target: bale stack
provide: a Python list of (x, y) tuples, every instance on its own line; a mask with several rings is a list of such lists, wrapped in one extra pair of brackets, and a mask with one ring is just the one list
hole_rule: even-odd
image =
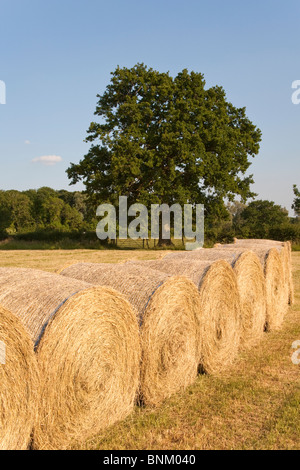
[(214, 249), (219, 250), (223, 250), (225, 249), (231, 252), (236, 252), (237, 247), (246, 250), (245, 245), (247, 249), (253, 251), (259, 258), (263, 268), (266, 282), (266, 301), (267, 305), (266, 326), (266, 330), (269, 331), (278, 330), (282, 325), (284, 317), (287, 311), (287, 282), (286, 284), (282, 261), (282, 257), (280, 255), (280, 251), (275, 245), (271, 248), (261, 243), (249, 244), (251, 243), (246, 243), (239, 246), (236, 244), (222, 245), (221, 248), (217, 247)]
[(266, 285), (263, 270), (259, 258), (255, 253), (237, 248), (235, 250), (221, 249), (202, 249), (191, 252), (173, 253), (166, 256), (163, 260), (194, 260), (214, 262), (221, 259), (225, 260), (231, 264), (236, 274), (241, 307), (241, 346), (249, 347), (262, 338), (266, 323)]
[(237, 354), (240, 342), (240, 335), (241, 325), (239, 297), (236, 276), (231, 266), (225, 260), (220, 260), (213, 263), (209, 261), (201, 261), (169, 259), (161, 260), (127, 263), (142, 266), (147, 269), (154, 268), (170, 275), (180, 274), (190, 279), (197, 287), (199, 293), (200, 305), (199, 314), (200, 334), (200, 340), (202, 344), (202, 350), (199, 360), (200, 370), (209, 374), (215, 374), (219, 373), (231, 365)]
[(135, 309), (139, 318), (142, 355), (140, 384), (141, 400), (147, 405), (157, 405), (174, 393), (193, 383), (197, 375), (198, 360), (200, 352), (198, 317), (199, 309), (199, 298), (197, 290), (192, 282), (181, 276), (170, 276), (149, 268), (146, 263), (140, 266), (128, 265), (79, 263), (65, 268), (60, 272), (62, 276), (86, 281), (98, 285), (103, 285), (112, 287), (125, 295), (130, 303)]
[(127, 416), (133, 408), (138, 385), (140, 356), (139, 335), (136, 317), (129, 303), (116, 291), (103, 287), (95, 287), (83, 282), (40, 271), (26, 269), (0, 268), (0, 304), (11, 311), (22, 323), (31, 338), (31, 345), (27, 343), (27, 349), (35, 347), (40, 376), (39, 399), (32, 403), (36, 410), (33, 438), (33, 446), (37, 449), (67, 449), (74, 443), (85, 440), (107, 426)]
[(235, 239), (235, 246), (241, 248), (245, 248), (254, 247), (258, 250), (264, 249), (265, 250), (272, 248), (276, 248), (280, 254), (281, 259), (284, 278), (284, 283), (286, 291), (286, 295), (288, 304), (292, 305), (294, 302), (294, 290), (292, 274), (291, 246), (291, 242), (282, 242), (273, 240), (247, 239)]
[(34, 353), (33, 344), (19, 319), (7, 310), (0, 306), (0, 374), (0, 450), (27, 450), (31, 441), (31, 435), (35, 420), (38, 385), (38, 371), (36, 357)]

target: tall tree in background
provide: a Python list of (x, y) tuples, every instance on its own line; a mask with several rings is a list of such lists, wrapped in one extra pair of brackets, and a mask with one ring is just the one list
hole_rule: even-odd
[(34, 220), (32, 216), (32, 203), (30, 199), (27, 195), (14, 190), (8, 191), (0, 191), (0, 232), (8, 231), (11, 234), (19, 232), (21, 229), (28, 230), (32, 230), (34, 226)]
[(202, 74), (184, 70), (173, 79), (168, 73), (160, 73), (142, 64), (138, 64), (132, 68), (117, 68), (112, 74), (111, 81), (102, 95), (98, 95), (98, 102), (95, 113), (99, 120), (90, 124), (86, 141), (92, 144), (85, 158), (77, 164), (71, 164), (67, 172), (72, 184), (83, 181), (90, 200), (96, 205), (105, 202), (117, 204), (119, 195), (128, 196), (130, 203), (139, 202), (148, 206), (152, 203), (178, 203), (182, 205), (186, 203), (205, 203), (207, 217), (215, 218), (217, 213), (224, 213), (224, 199), (233, 200), (235, 195), (240, 195), (243, 201), (252, 196), (250, 185), (253, 181), (251, 176), (245, 176), (250, 164), (250, 158), (258, 154), (261, 131), (247, 118), (245, 108), (236, 108), (227, 100), (223, 88), (216, 86), (205, 90), (205, 82)]
[(276, 204), (272, 201), (264, 200), (258, 200), (252, 202), (241, 212), (238, 226), (236, 226), (237, 235), (247, 238), (272, 238), (271, 233), (272, 229), (289, 224), (289, 215), (287, 210)]
[[(11, 235), (46, 230), (76, 231), (84, 227), (83, 222), (85, 222), (84, 217), (87, 211), (84, 207), (84, 203), (86, 196), (80, 193), (69, 193), (66, 191), (59, 192), (47, 187), (43, 187), (37, 190), (29, 190), (21, 192), (15, 190), (5, 191), (0, 191), (0, 235)], [(64, 201), (69, 199), (72, 205)], [(59, 196), (62, 192), (64, 199)]]
[(296, 216), (299, 217), (300, 217), (300, 192), (297, 187), (298, 186), (294, 185), (293, 188), (295, 198), (293, 203), (292, 208), (294, 211)]

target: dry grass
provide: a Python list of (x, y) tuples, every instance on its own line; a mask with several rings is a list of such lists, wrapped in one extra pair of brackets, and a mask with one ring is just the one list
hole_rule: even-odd
[(294, 307), (290, 308), (281, 331), (265, 334), (264, 340), (254, 349), (241, 355), (229, 372), (219, 377), (199, 377), (195, 385), (191, 387), (184, 393), (169, 400), (158, 410), (136, 410), (136, 414), (85, 446), (89, 449), (278, 449), (300, 449), (300, 418), (299, 411), (300, 399), (299, 366), (295, 366), (291, 361), (291, 344), (300, 337), (300, 254), (293, 254), (294, 276), (296, 287), (296, 301)]
[(65, 265), (73, 264), (74, 262), (109, 263), (114, 263), (123, 262), (130, 259), (143, 259), (148, 260), (161, 258), (166, 252), (124, 250), (125, 251), (115, 250), (39, 250), (35, 250), (31, 251), (25, 250), (8, 251), (0, 250), (0, 267), (24, 267), (38, 269), (51, 272), (56, 272)]
[[(158, 409), (143, 409), (136, 407), (135, 413), (123, 422), (113, 426), (85, 445), (85, 449), (188, 449), (268, 449), (275, 450), (300, 449), (300, 397), (299, 366), (294, 365), (291, 360), (291, 346), (293, 342), (300, 339), (300, 253), (292, 253), (295, 288), (295, 305), (289, 308), (281, 330), (265, 334), (263, 339), (254, 349), (240, 354), (237, 361), (227, 373), (217, 377), (202, 376), (184, 392), (169, 399)], [(36, 267), (45, 266), (45, 269), (55, 270), (68, 261), (55, 252), (43, 252), (36, 258), (21, 259), (14, 253), (8, 253), (12, 258), (5, 257), (4, 263), (12, 265)], [(113, 252), (99, 254), (99, 261), (112, 261)], [(87, 251), (86, 261), (95, 261), (94, 257)], [(123, 254), (119, 251), (116, 255), (119, 261)], [(156, 253), (142, 253), (154, 257)], [(4, 265), (1, 253), (0, 265)], [(129, 258), (128, 253), (124, 253), (124, 257)], [(73, 259), (77, 260), (78, 256), (74, 254)], [(67, 257), (72, 260), (71, 252)], [(131, 256), (137, 255), (131, 252)], [(93, 259), (87, 257), (91, 255)]]

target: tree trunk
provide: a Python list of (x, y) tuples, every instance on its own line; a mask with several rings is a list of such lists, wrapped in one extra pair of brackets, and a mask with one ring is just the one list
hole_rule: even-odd
[(162, 240), (161, 235), (160, 233), (160, 237), (158, 241), (158, 245), (159, 247), (170, 246), (174, 246), (174, 245), (172, 241), (173, 240), (167, 239), (163, 239)]
[(162, 236), (162, 217), (160, 214), (159, 229), (159, 236), (158, 245), (159, 247), (174, 246), (173, 242), (172, 242), (171, 238), (169, 239), (163, 239)]

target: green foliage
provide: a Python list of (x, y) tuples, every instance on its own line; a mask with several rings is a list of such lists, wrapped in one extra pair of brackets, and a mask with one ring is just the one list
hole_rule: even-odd
[(97, 205), (104, 202), (117, 204), (119, 195), (129, 196), (129, 203), (135, 202), (142, 203), (148, 206), (152, 203), (204, 203), (207, 211), (207, 219), (217, 219), (220, 213), (224, 212), (224, 198), (233, 199), (235, 195), (240, 195), (244, 201), (253, 195), (250, 190), (253, 176), (244, 176), (250, 165), (249, 157), (253, 157), (258, 153), (261, 133), (247, 117), (245, 108), (236, 108), (227, 100), (223, 88), (216, 86), (205, 90), (205, 82), (202, 74), (184, 70), (173, 79), (168, 73), (161, 73), (138, 63), (134, 68), (117, 68), (112, 74), (111, 81), (102, 95), (98, 95), (98, 102), (95, 113), (99, 120), (90, 124), (86, 141), (92, 144), (90, 150), (79, 164), (71, 164), (67, 172), (72, 184), (83, 181), (90, 200)]
[[(23, 192), (13, 191), (0, 191), (0, 240), (11, 238), (10, 246), (22, 246), (27, 243), (30, 248), (33, 239), (42, 245), (38, 246), (61, 247), (97, 247), (110, 246), (109, 243), (100, 242), (96, 237), (95, 230), (98, 221), (93, 214), (94, 208), (90, 203), (86, 195), (80, 192), (57, 191), (44, 187), (37, 190), (31, 190)], [(248, 206), (240, 202), (234, 201), (226, 206), (211, 200), (205, 222), (205, 247), (212, 246), (216, 243), (232, 243), (234, 237), (247, 238), (268, 238), (280, 240), (291, 240), (295, 244), (300, 242), (300, 222), (299, 218), (290, 219), (286, 210), (270, 201), (252, 201)], [(143, 248), (143, 241), (133, 243), (129, 240), (125, 245), (119, 241), (117, 245), (120, 248)], [(173, 249), (182, 249), (182, 241), (174, 242)], [(157, 248), (157, 244), (150, 240), (144, 247)]]
[(68, 234), (63, 234), (60, 232), (61, 237), (56, 239), (55, 233), (48, 233), (48, 240), (43, 240), (35, 233), (31, 234), (27, 241), (16, 236), (6, 240), (3, 244), (0, 245), (0, 249), (5, 251), (22, 250), (64, 250), (87, 249), (93, 250), (114, 249), (113, 246), (98, 240), (93, 232), (93, 239), (89, 240), (90, 239), (80, 238), (76, 239), (68, 236)]
[(280, 226), (276, 226), (272, 228), (270, 228), (270, 233), (269, 231), (270, 237), (271, 239), (280, 240), (288, 240), (293, 242), (293, 244), (300, 244), (300, 224), (291, 223), (287, 223), (285, 224)]
[(23, 230), (29, 230), (33, 228), (34, 224), (34, 220), (32, 216), (32, 202), (25, 194), (12, 190), (10, 191), (0, 191), (0, 232), (4, 233), (13, 234)]
[(0, 238), (3, 239), (9, 236), (16, 235), (29, 234), (37, 239), (44, 233), (52, 234), (55, 239), (54, 232), (60, 233), (75, 232), (81, 233), (91, 230), (95, 231), (96, 223), (95, 216), (91, 216), (91, 210), (87, 205), (87, 200), (85, 195), (79, 192), (71, 193), (67, 191), (56, 191), (50, 188), (44, 187), (37, 190), (30, 190), (22, 192), (16, 191), (0, 191)]
[(295, 184), (294, 186), (293, 184), (293, 189), (295, 198), (293, 203), (292, 208), (295, 212), (295, 215), (298, 217), (300, 217), (300, 192)]
[(258, 200), (250, 203), (239, 215), (239, 224), (235, 226), (236, 236), (243, 238), (272, 238), (272, 231), (275, 228), (281, 227), (290, 223), (290, 221), (287, 210), (271, 201), (263, 200)]

